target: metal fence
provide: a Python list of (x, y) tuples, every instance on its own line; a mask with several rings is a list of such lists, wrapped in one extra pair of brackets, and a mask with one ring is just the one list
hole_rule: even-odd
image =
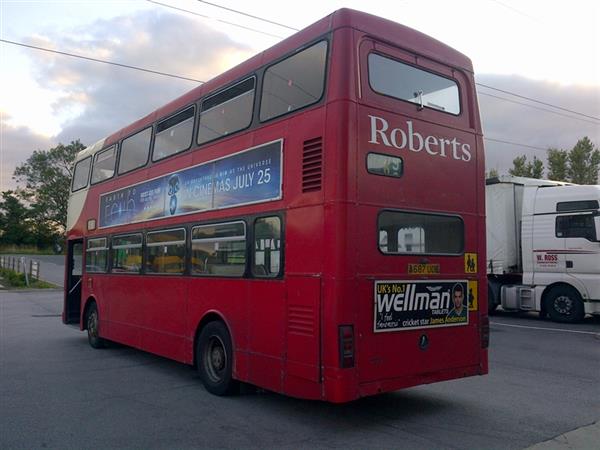
[(24, 273), (27, 285), (29, 286), (31, 280), (39, 280), (40, 272), (40, 261), (26, 258), (25, 257), (7, 256), (0, 256), (0, 268), (11, 270), (18, 273)]

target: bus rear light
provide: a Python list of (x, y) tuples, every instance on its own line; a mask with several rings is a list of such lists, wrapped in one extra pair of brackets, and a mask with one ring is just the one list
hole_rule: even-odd
[(481, 319), (481, 348), (486, 350), (489, 346), (490, 336), (490, 330), (489, 317), (486, 316)]
[(354, 334), (353, 325), (340, 325), (339, 328), (339, 344), (340, 366), (342, 368), (350, 368), (354, 367), (354, 355), (355, 351), (354, 344)]

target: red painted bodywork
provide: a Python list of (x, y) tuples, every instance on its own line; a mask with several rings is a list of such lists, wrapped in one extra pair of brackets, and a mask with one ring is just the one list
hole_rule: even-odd
[[(100, 330), (104, 337), (189, 364), (194, 362), (194, 341), (202, 320), (212, 314), (221, 318), (230, 330), (235, 350), (234, 377), (291, 396), (339, 402), (410, 386), (487, 373), (487, 349), (481, 349), (480, 327), (487, 314), (484, 257), (480, 257), (476, 275), (465, 275), (463, 256), (426, 256), (427, 262), (440, 265), (441, 274), (434, 278), (479, 280), (479, 310), (470, 312), (469, 325), (426, 330), (431, 344), (425, 352), (417, 346), (421, 330), (373, 333), (373, 280), (427, 278), (406, 273), (408, 264), (422, 262), (423, 256), (391, 256), (380, 253), (377, 244), (377, 215), (383, 208), (459, 214), (465, 222), (465, 251), (485, 255), (484, 161), (481, 129), (471, 62), (464, 55), (414, 30), (380, 18), (345, 9), (340, 10), (109, 137), (106, 146), (236, 80), (324, 35), (330, 39), (328, 71), (324, 102), (210, 144), (91, 187), (83, 211), (68, 238), (100, 236), (144, 229), (230, 218), (270, 211), (283, 212), (285, 227), (285, 274), (282, 280), (205, 278), (141, 275), (83, 274), (82, 314), (88, 299), (96, 299), (101, 320)], [(282, 200), (86, 232), (87, 219), (97, 218), (100, 194), (283, 137), (283, 196)], [(423, 108), (374, 93), (368, 85), (366, 55), (373, 49), (453, 78), (460, 87), (462, 112), (458, 117)], [(455, 138), (471, 147), (471, 160), (465, 161), (371, 143), (370, 116), (381, 117), (395, 127), (411, 122), (424, 135)], [(302, 143), (315, 138), (323, 138), (323, 183), (320, 191), (302, 193)], [(367, 174), (365, 160), (369, 150), (403, 157), (405, 174), (399, 179)], [(353, 324), (355, 336), (355, 367), (342, 369), (339, 360), (338, 325)]]

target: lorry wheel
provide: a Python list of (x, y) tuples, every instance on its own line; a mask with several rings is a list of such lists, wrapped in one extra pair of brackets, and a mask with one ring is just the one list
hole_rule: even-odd
[(497, 308), (498, 304), (495, 300), (491, 287), (488, 283), (488, 314), (490, 315), (494, 314)]
[(553, 321), (567, 323), (576, 323), (582, 321), (585, 315), (584, 306), (581, 298), (578, 292), (573, 288), (565, 286), (556, 286), (549, 291), (547, 295), (546, 305), (545, 309)]

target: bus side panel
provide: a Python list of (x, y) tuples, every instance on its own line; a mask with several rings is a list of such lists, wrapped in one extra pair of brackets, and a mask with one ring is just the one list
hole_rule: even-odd
[(320, 277), (296, 277), (290, 276), (287, 280), (287, 304), (286, 331), (287, 353), (286, 364), (288, 376), (301, 377), (316, 382), (320, 381), (320, 313), (319, 315), (321, 283)]
[[(143, 305), (139, 311), (142, 318), (141, 343), (143, 350), (180, 361), (185, 361), (184, 352), (184, 344), (185, 318), (188, 293), (189, 279), (184, 277), (160, 276), (148, 276), (141, 290), (140, 301)], [(163, 292), (165, 295), (157, 295), (157, 292)]]
[(93, 282), (95, 291), (100, 304), (106, 305), (109, 324), (109, 330), (108, 339), (137, 348), (141, 348), (141, 334), (142, 316), (141, 293), (147, 279), (138, 276), (118, 275), (95, 275)]
[(248, 381), (255, 385), (267, 388), (282, 393), (284, 346), (285, 310), (285, 281), (255, 279), (249, 282), (248, 312), (247, 319), (249, 324), (248, 333), (248, 349), (249, 353), (248, 370)]

